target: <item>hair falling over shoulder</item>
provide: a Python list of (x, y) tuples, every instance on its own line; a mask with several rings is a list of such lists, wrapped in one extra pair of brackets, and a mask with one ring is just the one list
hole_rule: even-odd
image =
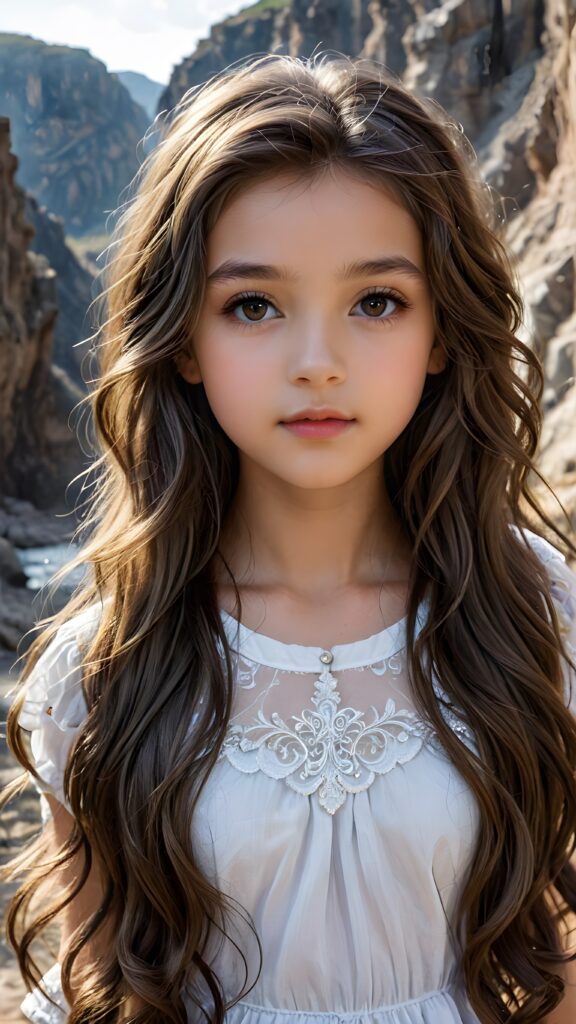
[[(103, 608), (97, 628), (82, 648), (83, 690), (90, 712), (68, 760), (64, 787), (76, 821), (75, 833), (48, 864), (42, 835), (2, 870), (25, 879), (8, 912), (7, 928), (26, 981), (39, 983), (31, 944), (75, 893), (63, 894), (39, 911), (31, 906), (57, 866), (80, 852), (87, 866), (74, 891), (81, 889), (93, 860), (105, 881), (103, 905), (74, 936), (61, 969), (67, 997), (72, 966), (83, 946), (106, 924), (114, 938), (76, 989), (69, 1022), (119, 1022), (126, 999), (135, 993), (146, 1007), (129, 1018), (137, 1024), (185, 1024), (181, 988), (192, 970), (210, 986), (214, 1002), (209, 1024), (222, 1024), (226, 1008), (222, 987), (204, 957), (209, 930), (226, 931), (226, 915), (238, 909), (203, 876), (191, 842), (196, 801), (213, 766), (230, 717), (233, 687), (230, 656), (217, 605), (213, 574), (221, 528), (239, 479), (236, 451), (211, 413), (202, 385), (186, 384), (174, 366), (193, 334), (205, 287), (205, 239), (226, 203), (255, 178), (289, 170), (308, 178), (332, 168), (344, 168), (388, 191), (410, 212), (421, 230), (437, 333), (449, 357), (444, 372), (428, 376), (417, 413), (387, 453), (386, 487), (414, 548), (407, 622), (409, 669), (417, 707), (429, 720), (479, 803), (482, 831), (458, 911), (466, 923), (462, 967), (470, 1002), (483, 1023), (535, 1024), (562, 999), (560, 925), (567, 911), (576, 911), (576, 872), (570, 860), (576, 844), (576, 725), (562, 700), (562, 658), (568, 658), (542, 564), (510, 524), (533, 529), (536, 516), (576, 551), (540, 507), (529, 485), (541, 430), (543, 371), (535, 353), (515, 336), (523, 317), (522, 299), (503, 244), (490, 190), (481, 182), (472, 148), (460, 128), (435, 101), (415, 98), (388, 69), (370, 60), (318, 55), (309, 60), (269, 54), (232, 66), (188, 94), (175, 110), (162, 140), (146, 159), (118, 224), (106, 273), (105, 312), (97, 346), (99, 372), (89, 397), (97, 446), (87, 534), (76, 561), (89, 568), (65, 610), (45, 620), (29, 651), (22, 682), (65, 620), (98, 601)], [(479, 758), (445, 724), (432, 689), (432, 670), (477, 734)], [(17, 720), (24, 694), (16, 698), (7, 724), (11, 748), (24, 767), (34, 771)], [(430, 602), (429, 622), (415, 640), (416, 608), (425, 596)], [(4, 797), (4, 803), (27, 783), (23, 775)]]

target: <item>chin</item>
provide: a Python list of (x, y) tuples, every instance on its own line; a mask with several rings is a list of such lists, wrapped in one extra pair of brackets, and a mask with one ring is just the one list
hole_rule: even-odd
[(344, 474), (340, 471), (339, 473), (327, 473), (323, 474), (317, 471), (308, 473), (290, 475), (280, 474), (282, 480), (287, 485), (309, 491), (318, 490), (324, 490), (344, 486), (354, 480), (357, 475), (356, 473)]

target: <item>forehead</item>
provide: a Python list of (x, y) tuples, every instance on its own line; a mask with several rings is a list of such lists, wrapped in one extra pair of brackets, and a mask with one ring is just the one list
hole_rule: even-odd
[(422, 266), (422, 239), (415, 220), (386, 184), (376, 184), (346, 170), (332, 168), (313, 177), (304, 174), (284, 173), (259, 179), (247, 184), (228, 201), (207, 238), (208, 272), (223, 258), (238, 257), (305, 265), (318, 259), (338, 263), (343, 259), (364, 258), (389, 251), (400, 252)]

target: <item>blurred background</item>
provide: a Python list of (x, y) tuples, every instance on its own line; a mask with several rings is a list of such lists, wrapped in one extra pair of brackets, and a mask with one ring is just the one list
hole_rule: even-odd
[[(73, 531), (81, 520), (83, 495), (76, 477), (90, 463), (89, 425), (78, 409), (92, 371), (89, 338), (96, 324), (89, 304), (98, 294), (99, 256), (107, 246), (115, 209), (158, 133), (154, 118), (170, 110), (186, 91), (242, 57), (269, 52), (306, 56), (320, 49), (373, 58), (386, 64), (415, 94), (436, 99), (470, 138), (479, 160), (478, 173), (492, 188), (505, 243), (517, 270), (527, 310), (520, 337), (537, 350), (545, 366), (544, 425), (538, 464), (574, 522), (576, 506), (576, 315), (574, 265), (576, 241), (576, 0), (263, 0), (248, 6), (222, 0), (78, 0), (68, 3), (22, 0), (0, 13), (0, 720), (4, 719), (17, 674), (13, 663), (28, 641), (21, 639), (41, 615), (63, 603), (79, 574), (48, 599), (44, 584), (70, 558)], [(33, 792), (14, 802), (0, 829), (2, 855), (38, 827), (38, 801)], [(17, 1009), (24, 992), (9, 947), (0, 939), (0, 1024), (24, 1020)], [(532, 483), (545, 509), (565, 532), (571, 532), (561, 509), (536, 477)], [(4, 744), (2, 724), (0, 742), (0, 786), (18, 772)], [(1, 893), (0, 916), (10, 892)], [(52, 962), (54, 949), (46, 949), (46, 965)]]

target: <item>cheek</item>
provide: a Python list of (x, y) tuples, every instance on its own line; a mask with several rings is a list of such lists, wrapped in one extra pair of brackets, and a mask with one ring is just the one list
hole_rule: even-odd
[(222, 429), (236, 442), (264, 408), (273, 406), (272, 386), (261, 362), (255, 361), (238, 351), (219, 351), (214, 347), (209, 359), (201, 359), (202, 377), (205, 390), (211, 408)]
[(384, 416), (396, 413), (401, 416), (408, 415), (408, 419), (419, 403), (425, 383), (428, 363), (428, 354), (409, 344), (403, 347), (384, 349), (380, 355), (365, 366), (362, 385), (362, 392), (366, 397), (370, 396), (372, 407), (379, 407)]

